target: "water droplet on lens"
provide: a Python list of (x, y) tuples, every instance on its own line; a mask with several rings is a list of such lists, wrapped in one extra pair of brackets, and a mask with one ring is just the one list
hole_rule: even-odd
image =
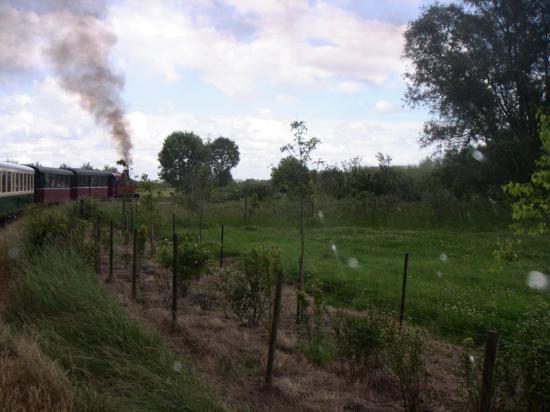
[(18, 257), (19, 253), (19, 251), (17, 247), (13, 247), (8, 250), (8, 257), (12, 259), (16, 259)]
[(440, 278), (441, 278), (443, 274), (442, 273), (441, 271), (437, 271), (437, 277)]
[(351, 256), (348, 260), (348, 266), (353, 269), (354, 269), (358, 268), (359, 264), (358, 260), (356, 258), (352, 257)]
[(479, 161), (483, 161), (485, 158), (482, 152), (478, 150), (475, 150), (472, 155), (475, 160)]
[(440, 260), (444, 262), (447, 262), (448, 261), (448, 257), (446, 253), (441, 253), (440, 256)]
[(550, 282), (547, 275), (544, 274), (538, 271), (531, 271), (528, 275), (527, 282), (528, 286), (534, 289), (536, 289), (540, 290), (548, 288)]
[(332, 244), (331, 247), (332, 250), (335, 254), (337, 251), (337, 249), (335, 244)]
[(323, 219), (324, 217), (324, 213), (320, 210), (319, 209), (318, 215), (320, 219)]
[(174, 371), (179, 373), (181, 371), (182, 367), (182, 366), (181, 362), (177, 361), (174, 361), (172, 368)]

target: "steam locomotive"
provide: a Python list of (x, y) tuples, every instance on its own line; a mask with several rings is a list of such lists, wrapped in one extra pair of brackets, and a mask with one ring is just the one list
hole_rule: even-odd
[(130, 178), (127, 170), (122, 173), (114, 173), (96, 170), (69, 168), (63, 169), (29, 165), (22, 165), (6, 162), (0, 162), (0, 220), (15, 214), (30, 203), (60, 203), (87, 198), (105, 199), (137, 196), (136, 190), (137, 186), (135, 181)]

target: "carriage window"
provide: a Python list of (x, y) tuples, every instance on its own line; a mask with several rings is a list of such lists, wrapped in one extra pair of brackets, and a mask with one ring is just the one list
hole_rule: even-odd
[(35, 175), (31, 175), (31, 190), (35, 191), (34, 190), (35, 186)]
[(5, 172), (1, 171), (0, 171), (0, 193), (4, 193), (5, 189), (5, 183), (4, 178)]
[(5, 191), (10, 192), (11, 192), (12, 186), (12, 172), (7, 172), (7, 190)]

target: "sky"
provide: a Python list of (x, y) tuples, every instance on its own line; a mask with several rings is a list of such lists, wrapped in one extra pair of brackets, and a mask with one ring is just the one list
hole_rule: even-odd
[[(305, 120), (310, 134), (322, 141), (313, 157), (333, 165), (358, 156), (365, 165), (375, 165), (378, 151), (391, 155), (395, 164), (415, 164), (430, 154), (430, 148), (420, 148), (418, 141), (423, 123), (430, 116), (425, 111), (404, 107), (403, 96), (406, 86), (403, 76), (409, 63), (402, 59), (403, 34), (409, 21), (416, 18), (427, 1), (415, 0), (111, 0), (100, 15), (101, 24), (114, 35), (108, 58), (115, 73), (125, 79), (120, 93), (133, 144), (133, 174), (147, 173), (152, 179), (158, 176), (158, 153), (166, 136), (175, 131), (193, 131), (205, 140), (225, 136), (235, 141), (240, 148), (241, 162), (233, 171), (234, 178), (267, 178), (282, 156), (279, 148), (292, 140), (289, 124), (295, 120)], [(60, 84), (59, 76), (40, 52), (49, 45), (43, 37), (29, 55), (33, 60), (20, 72), (2, 70), (1, 64), (17, 64), (19, 51), (16, 46), (0, 56), (0, 159), (55, 166), (65, 163), (76, 167), (87, 161), (100, 168), (114, 164), (120, 156), (107, 128), (85, 109), (81, 97)], [(11, 27), (0, 28), (0, 40), (5, 39)], [(0, 0), (5, 12), (13, 2)], [(12, 36), (9, 41), (23, 44), (24, 40)]]

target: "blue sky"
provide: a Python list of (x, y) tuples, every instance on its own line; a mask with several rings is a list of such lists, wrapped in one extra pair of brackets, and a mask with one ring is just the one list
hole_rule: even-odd
[[(236, 178), (267, 178), (272, 167), (281, 157), (279, 147), (290, 141), (289, 124), (295, 119), (305, 120), (311, 133), (323, 141), (316, 155), (329, 164), (360, 156), (364, 164), (374, 164), (377, 151), (390, 154), (396, 164), (414, 164), (430, 153), (429, 149), (420, 149), (417, 140), (427, 113), (401, 107), (405, 84), (402, 76), (408, 65), (401, 57), (406, 23), (418, 16), (425, 2), (418, 0), (178, 0), (153, 1), (117, 0), (109, 3), (100, 24), (116, 35), (117, 41), (110, 51), (110, 58), (116, 72), (125, 76), (125, 86), (122, 95), (133, 138), (134, 172), (157, 177), (157, 155), (167, 134), (175, 130), (193, 130), (204, 138), (222, 135), (235, 139), (241, 150), (241, 162), (234, 172)], [(98, 167), (114, 163), (119, 156), (106, 131), (81, 107), (79, 97), (63, 90), (40, 50), (47, 46), (48, 36), (42, 34), (32, 50), (32, 61), (19, 65), (25, 69), (0, 77), (0, 158), (56, 166), (62, 163), (78, 165), (88, 160)], [(0, 66), (17, 62), (17, 57), (0, 53)], [(8, 28), (0, 29), (0, 40), (6, 37)], [(32, 18), (47, 19), (47, 14)], [(39, 25), (48, 28), (48, 20)]]

